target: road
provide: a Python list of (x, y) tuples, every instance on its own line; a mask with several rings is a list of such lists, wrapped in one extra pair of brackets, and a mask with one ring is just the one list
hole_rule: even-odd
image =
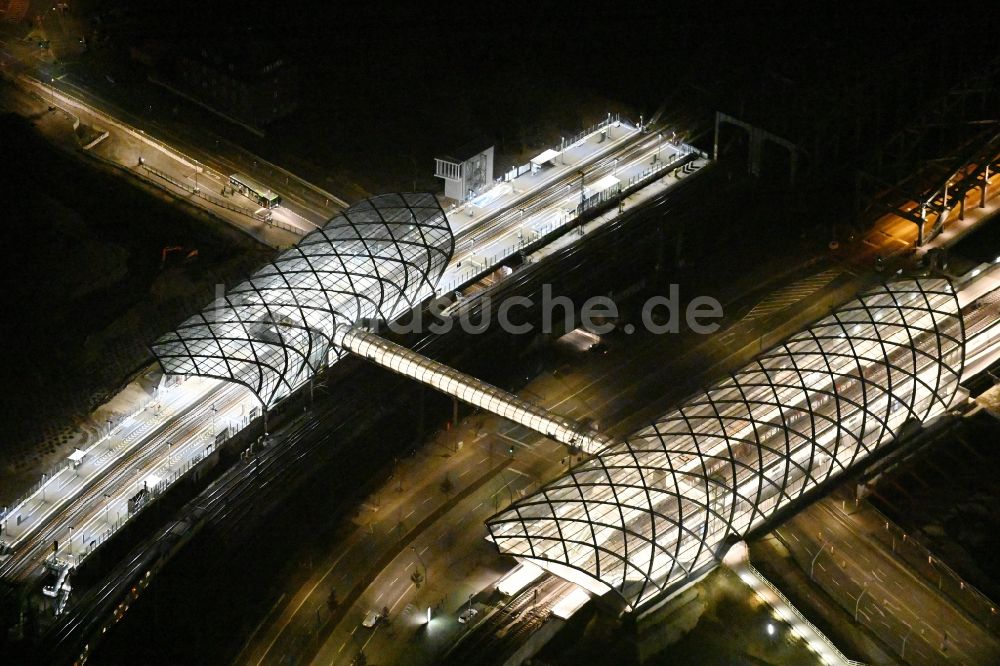
[(797, 562), (808, 572), (811, 566), (814, 580), (846, 609), (856, 609), (857, 621), (870, 630), (907, 663), (916, 665), (937, 664), (946, 661), (970, 664), (996, 663), (1000, 658), (1000, 642), (982, 626), (972, 621), (936, 588), (936, 583), (917, 576), (913, 569), (893, 556), (871, 533), (883, 526), (872, 524), (863, 512), (846, 514), (834, 499), (823, 499), (804, 509), (774, 532), (788, 548)]
[[(182, 135), (151, 120), (140, 118), (94, 93), (95, 87), (81, 71), (66, 69), (74, 62), (54, 63), (46, 52), (39, 53), (30, 43), (9, 39), (0, 48), (0, 70), (7, 78), (47, 103), (62, 109), (83, 124), (108, 131), (109, 137), (90, 148), (97, 156), (118, 164), (178, 196), (186, 199), (274, 247), (284, 247), (315, 228), (348, 204), (288, 172), (218, 137), (199, 130), (188, 131)], [(220, 199), (230, 173), (247, 172), (282, 195), (283, 204), (272, 211), (273, 222), (266, 226), (254, 216), (259, 207), (253, 202), (238, 195), (229, 195), (228, 208), (212, 204), (203, 197), (192, 196), (192, 190), (199, 189)], [(140, 167), (140, 158), (144, 164), (167, 175), (173, 182)]]
[[(4, 47), (6, 64), (23, 71), (29, 68), (38, 81), (54, 80), (56, 88), (74, 96), (79, 101), (102, 113), (174, 147), (180, 152), (226, 175), (236, 171), (252, 171), (257, 180), (284, 186), (271, 188), (283, 193), (297, 213), (307, 218), (328, 219), (335, 209), (347, 207), (347, 203), (334, 195), (204, 128), (162, 123), (152, 117), (151, 109), (143, 106), (149, 99), (148, 91), (124, 90), (105, 72), (93, 73), (80, 57), (87, 49), (84, 39), (86, 22), (77, 17), (76, 7), (70, 6), (63, 10), (43, 6), (35, 8), (41, 18), (25, 41), (10, 39)], [(49, 48), (39, 49), (36, 42), (40, 39), (50, 40)]]

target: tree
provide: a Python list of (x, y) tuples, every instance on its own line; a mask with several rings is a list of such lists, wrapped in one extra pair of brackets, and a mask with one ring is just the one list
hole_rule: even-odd
[(327, 607), (331, 612), (336, 609), (339, 605), (339, 599), (337, 595), (336, 589), (331, 589), (327, 599)]
[(453, 489), (453, 484), (447, 472), (440, 486), (441, 491), (449, 497)]
[(415, 585), (418, 589), (420, 587), (423, 581), (424, 577), (419, 571), (415, 569), (412, 573), (410, 577), (411, 580)]

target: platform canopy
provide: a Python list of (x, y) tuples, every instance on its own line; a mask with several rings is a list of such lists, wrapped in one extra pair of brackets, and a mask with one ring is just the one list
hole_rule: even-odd
[(607, 174), (593, 183), (583, 185), (587, 191), (588, 189), (591, 194), (597, 194), (606, 190), (616, 187), (620, 185), (620, 180), (611, 174)]
[(599, 595), (614, 589), (629, 608), (639, 608), (680, 587), (718, 564), (729, 543), (740, 540), (815, 487), (855, 466), (897, 436), (908, 423), (923, 422), (947, 410), (957, 397), (964, 358), (965, 333), (958, 300), (950, 283), (941, 279), (899, 280), (864, 293), (845, 306), (763, 354), (727, 378), (697, 394), (624, 441), (612, 445), (487, 521), (490, 536), (502, 553), (533, 562)]
[(165, 373), (213, 377), (247, 386), (268, 407), (308, 380), (318, 370), (340, 356), (331, 341), (337, 325), (373, 319), (392, 321), (432, 294), (453, 253), (454, 240), (448, 221), (435, 196), (426, 192), (379, 195), (351, 206), (269, 263), (151, 346)]
[(547, 149), (529, 161), (536, 166), (541, 166), (548, 162), (552, 161), (560, 155), (560, 151), (552, 149)]

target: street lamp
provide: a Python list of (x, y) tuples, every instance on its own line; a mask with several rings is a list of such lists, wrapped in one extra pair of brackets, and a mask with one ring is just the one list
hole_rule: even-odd
[(901, 658), (905, 659), (905, 652), (907, 641), (912, 632), (913, 626), (912, 624), (908, 626), (908, 632), (904, 635), (901, 648), (900, 655)]
[(821, 541), (818, 551), (811, 561), (810, 568), (810, 580), (814, 580), (814, 568), (817, 560), (820, 555), (824, 551), (825, 547), (825, 541)]
[[(501, 479), (505, 482), (504, 486), (508, 491), (511, 505), (515, 502), (510, 482), (506, 478), (501, 468), (500, 475)], [(510, 447), (511, 453), (513, 455), (512, 447)], [(497, 494), (499, 496), (499, 490)]]
[(865, 581), (862, 589), (856, 601), (856, 605), (854, 615), (854, 619), (857, 623), (859, 612), (860, 602), (862, 598), (867, 590), (870, 581)]

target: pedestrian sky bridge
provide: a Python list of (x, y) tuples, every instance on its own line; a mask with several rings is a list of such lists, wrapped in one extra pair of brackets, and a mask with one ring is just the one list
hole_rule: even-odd
[(573, 420), (560, 416), (489, 384), (356, 327), (340, 326), (335, 335), (335, 344), (402, 375), (419, 381), (465, 402), (532, 429), (559, 442), (576, 447), (595, 455), (613, 442), (592, 428)]
[(358, 328), (362, 322), (371, 320), (392, 321), (431, 296), (454, 251), (454, 238), (443, 210), (432, 194), (407, 193), (376, 196), (349, 208), (257, 272), (153, 345), (153, 351), (166, 373), (211, 377), (241, 384), (253, 392), (266, 410), (305, 383), (348, 351), (559, 441), (594, 454), (611, 442), (590, 427), (556, 415), (511, 394)]
[(490, 537), (503, 553), (530, 560), (600, 595), (613, 589), (633, 610), (681, 587), (716, 565), (732, 543), (820, 484), (852, 467), (892, 440), (909, 421), (922, 422), (948, 409), (955, 399), (964, 360), (965, 333), (956, 292), (944, 279), (897, 281), (868, 292), (686, 402), (625, 441), (616, 443), (487, 521)]

